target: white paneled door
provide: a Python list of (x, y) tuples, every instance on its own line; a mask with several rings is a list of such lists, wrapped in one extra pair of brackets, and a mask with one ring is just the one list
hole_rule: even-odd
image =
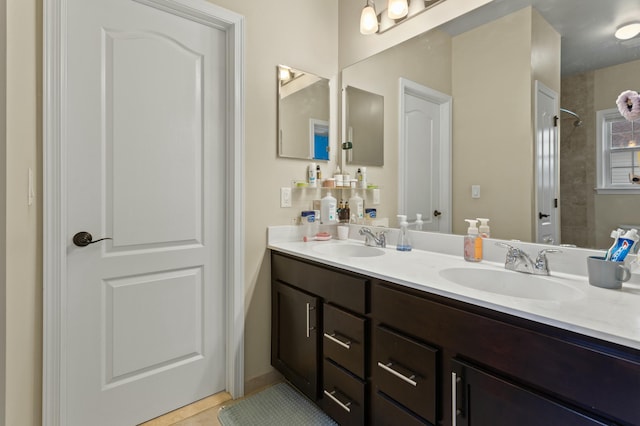
[[(133, 425), (225, 389), (225, 205), (226, 69), (227, 45), (224, 31), (148, 4), (127, 0), (67, 0), (66, 180), (67, 246), (66, 328), (65, 405), (67, 425)], [(71, 243), (72, 237), (79, 232), (89, 232), (93, 239), (111, 238), (84, 246)]]

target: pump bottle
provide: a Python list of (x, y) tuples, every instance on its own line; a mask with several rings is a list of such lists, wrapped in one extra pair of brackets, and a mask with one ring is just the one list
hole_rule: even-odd
[(399, 222), (400, 230), (396, 247), (397, 251), (411, 251), (412, 247), (409, 236), (408, 231), (408, 224), (406, 215), (397, 215)]
[(415, 226), (417, 231), (422, 231), (423, 229), (423, 225), (424, 223), (422, 219), (422, 214), (418, 213), (417, 212), (416, 217)]
[(330, 192), (326, 192), (328, 193), (321, 199), (321, 213), (320, 215), (322, 223), (327, 224), (332, 224), (336, 222), (336, 218), (337, 200), (332, 196)]
[(364, 219), (364, 203), (362, 198), (356, 193), (349, 198), (348, 202), (352, 212), (356, 215), (356, 219), (357, 223), (361, 224)]
[(490, 238), (490, 228), (488, 225), (489, 219), (487, 218), (477, 218), (478, 221), (480, 221), (479, 232), (480, 237), (485, 238)]
[(471, 219), (464, 220), (470, 225), (467, 231), (467, 234), (464, 238), (464, 260), (472, 262), (478, 262), (482, 260), (482, 239), (479, 235), (479, 231), (477, 227), (477, 220)]

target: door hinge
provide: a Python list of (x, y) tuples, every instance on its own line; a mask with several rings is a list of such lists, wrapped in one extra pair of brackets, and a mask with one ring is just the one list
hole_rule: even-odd
[(558, 122), (559, 118), (556, 114), (556, 116), (554, 116), (554, 127), (558, 127)]
[(554, 208), (558, 208), (558, 200), (556, 197), (554, 200)]

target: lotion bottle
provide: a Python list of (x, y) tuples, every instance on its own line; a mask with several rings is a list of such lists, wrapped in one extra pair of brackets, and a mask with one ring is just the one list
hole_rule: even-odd
[(409, 236), (408, 231), (408, 224), (406, 215), (396, 215), (399, 219), (400, 226), (400, 230), (396, 247), (397, 251), (411, 251), (412, 247)]
[(472, 262), (478, 262), (482, 260), (482, 239), (479, 235), (479, 231), (477, 227), (477, 220), (471, 219), (464, 220), (470, 225), (467, 231), (467, 234), (464, 238), (464, 260)]
[(308, 181), (309, 187), (316, 187), (317, 182), (316, 173), (316, 164), (314, 163), (310, 163), (307, 170), (308, 174)]
[(364, 203), (362, 198), (356, 193), (350, 197), (348, 201), (351, 211), (355, 216), (356, 220), (358, 224), (362, 224), (364, 219)]
[(328, 193), (321, 200), (321, 211), (320, 216), (323, 224), (332, 224), (336, 222), (336, 218), (337, 200), (332, 196), (330, 192), (326, 192)]
[(422, 231), (423, 229), (423, 225), (424, 223), (422, 219), (422, 214), (418, 213), (417, 212), (416, 217), (415, 226), (417, 231)]

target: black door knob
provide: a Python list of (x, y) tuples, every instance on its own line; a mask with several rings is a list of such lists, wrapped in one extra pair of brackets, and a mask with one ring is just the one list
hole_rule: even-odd
[(437, 217), (441, 215), (442, 213), (440, 211), (436, 210), (435, 209), (433, 213), (434, 217)]
[(544, 214), (541, 212), (539, 212), (539, 217), (540, 221), (542, 219), (551, 216), (548, 214)]
[(73, 242), (76, 246), (80, 247), (84, 247), (90, 244), (109, 239), (113, 239), (109, 237), (103, 238), (93, 241), (92, 235), (88, 232), (82, 231), (75, 234), (73, 238)]

